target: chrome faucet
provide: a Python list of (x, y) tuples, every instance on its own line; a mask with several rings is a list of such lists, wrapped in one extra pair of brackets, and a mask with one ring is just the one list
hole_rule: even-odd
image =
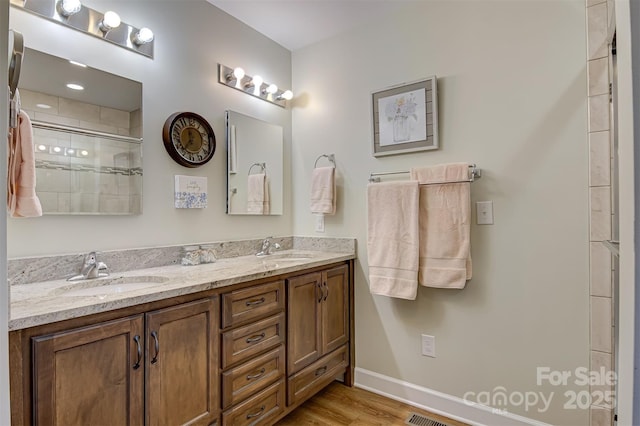
[(90, 252), (85, 256), (83, 265), (80, 274), (72, 277), (67, 280), (70, 281), (83, 280), (104, 277), (109, 275), (107, 266), (105, 263), (97, 261), (97, 256), (96, 252)]
[(272, 254), (272, 250), (275, 249), (279, 249), (282, 247), (276, 242), (274, 243), (270, 240), (274, 237), (268, 237), (263, 240), (262, 244), (261, 249), (257, 254), (256, 252), (256, 256), (263, 256)]

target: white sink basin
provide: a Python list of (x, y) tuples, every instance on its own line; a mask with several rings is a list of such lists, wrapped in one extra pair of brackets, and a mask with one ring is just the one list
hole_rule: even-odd
[(123, 276), (113, 278), (109, 277), (78, 282), (55, 290), (55, 294), (72, 297), (76, 296), (80, 297), (85, 296), (105, 296), (157, 286), (168, 281), (168, 277), (156, 276)]

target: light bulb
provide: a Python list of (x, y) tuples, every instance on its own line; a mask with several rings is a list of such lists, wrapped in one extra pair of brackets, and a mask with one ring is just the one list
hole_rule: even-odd
[(282, 93), (279, 97), (280, 98), (286, 100), (290, 100), (293, 98), (293, 94), (291, 90), (286, 90), (286, 91)]
[(143, 27), (133, 36), (132, 40), (135, 44), (139, 46), (150, 42), (154, 40), (154, 36), (153, 32), (149, 28)]
[(40, 151), (44, 151), (46, 150), (46, 146), (41, 144), (39, 145), (38, 146), (38, 150)]
[(116, 12), (110, 11), (105, 12), (103, 19), (99, 24), (100, 30), (106, 33), (112, 29), (117, 28), (121, 24), (121, 20), (119, 16)]
[(262, 85), (264, 81), (262, 77), (258, 75), (257, 75), (253, 77), (252, 82), (255, 87), (258, 88)]
[(245, 71), (241, 68), (240, 67), (236, 67), (233, 72), (233, 75), (237, 80), (241, 80), (245, 75)]
[(71, 89), (73, 90), (77, 90), (79, 91), (84, 90), (84, 87), (78, 84), (72, 83), (68, 83), (66, 86)]
[(83, 150), (79, 153), (83, 156), (88, 156), (88, 154), (89, 154), (87, 150)]
[(63, 150), (60, 147), (56, 146), (57, 147), (53, 147), (53, 151), (56, 153), (59, 153)]
[(65, 17), (68, 17), (80, 11), (82, 6), (81, 2), (78, 0), (61, 0), (58, 4), (58, 9), (59, 13)]
[(66, 151), (67, 154), (73, 155), (75, 152), (75, 150), (71, 148), (68, 148)]
[(278, 89), (277, 85), (273, 84), (271, 84), (267, 87), (266, 92), (269, 94), (274, 94), (276, 93)]

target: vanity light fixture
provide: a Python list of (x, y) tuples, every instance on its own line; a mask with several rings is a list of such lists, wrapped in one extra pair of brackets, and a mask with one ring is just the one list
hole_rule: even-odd
[(22, 9), (26, 11), (62, 25), (107, 41), (126, 49), (148, 57), (153, 58), (154, 46), (154, 34), (148, 27), (135, 27), (122, 21), (116, 12), (110, 11), (103, 13), (81, 4), (81, 0), (10, 0), (11, 6)]
[(60, 0), (57, 4), (58, 13), (66, 18), (67, 18), (77, 13), (81, 10), (82, 6), (81, 2), (78, 0)]
[(246, 75), (243, 69), (238, 67), (232, 68), (218, 63), (218, 80), (220, 84), (233, 88), (242, 92), (282, 107), (286, 107), (286, 101), (293, 99), (293, 94), (291, 90), (280, 90), (277, 85), (264, 82), (263, 78), (259, 75), (253, 76)]
[(111, 11), (107, 11), (104, 15), (102, 20), (98, 24), (99, 29), (104, 33), (108, 33), (111, 30), (119, 27), (121, 23), (121, 19), (119, 15), (115, 12)]

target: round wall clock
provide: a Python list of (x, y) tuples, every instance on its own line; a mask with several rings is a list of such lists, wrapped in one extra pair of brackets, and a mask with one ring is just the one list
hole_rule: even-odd
[(168, 153), (177, 163), (186, 167), (198, 167), (208, 162), (213, 156), (215, 151), (216, 145), (215, 135), (211, 126), (204, 118), (197, 114), (190, 112), (179, 112), (171, 115), (165, 122), (163, 128), (163, 139), (164, 145)]

